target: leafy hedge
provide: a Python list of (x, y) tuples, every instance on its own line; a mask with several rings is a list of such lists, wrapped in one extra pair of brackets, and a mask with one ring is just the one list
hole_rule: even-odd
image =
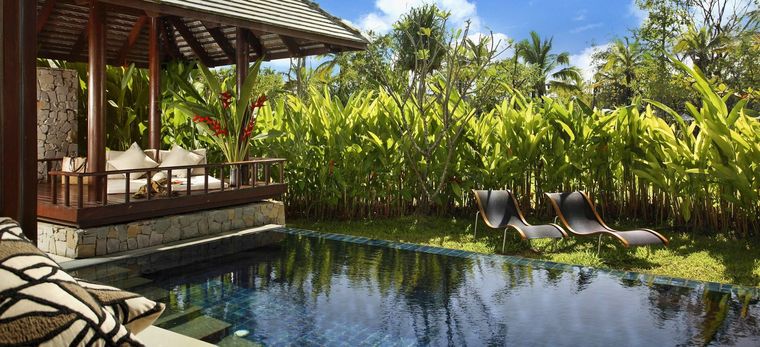
[[(579, 101), (564, 103), (555, 99), (531, 100), (517, 94), (489, 111), (469, 120), (466, 134), (458, 145), (451, 175), (440, 177), (446, 157), (443, 152), (434, 155), (435, 161), (425, 162), (406, 148), (415, 145), (399, 133), (400, 113), (388, 95), (378, 91), (358, 91), (345, 103), (325, 90), (312, 89), (307, 102), (292, 95), (272, 102), (260, 114), (258, 131), (284, 131), (287, 135), (258, 144), (254, 150), (257, 155), (280, 156), (288, 159), (287, 176), (289, 188), (286, 200), (290, 212), (313, 218), (331, 217), (352, 218), (404, 215), (415, 211), (422, 181), (410, 170), (410, 160), (430, 169), (429, 180), (447, 180), (447, 192), (435, 202), (435, 212), (445, 214), (471, 207), (470, 188), (510, 188), (520, 198), (523, 208), (539, 215), (549, 213), (542, 192), (584, 189), (592, 194), (607, 217), (635, 218), (654, 225), (713, 230), (730, 230), (746, 236), (760, 230), (756, 216), (760, 213), (760, 121), (744, 113), (746, 100), (740, 100), (729, 108), (730, 93), (723, 96), (698, 72), (679, 66), (694, 77), (693, 87), (702, 96), (699, 104), (686, 104), (690, 117), (679, 115), (666, 106), (651, 102), (610, 110), (593, 110)], [(441, 129), (433, 117), (415, 117), (412, 119), (434, 119), (427, 129)], [(415, 136), (422, 136), (423, 124), (414, 124)], [(457, 112), (469, 112), (474, 105), (465, 105)]]

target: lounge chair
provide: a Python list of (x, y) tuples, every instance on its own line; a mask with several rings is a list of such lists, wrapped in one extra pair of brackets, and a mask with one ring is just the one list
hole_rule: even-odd
[(478, 208), (475, 218), (475, 225), (474, 236), (477, 236), (478, 215), (482, 216), (484, 223), (490, 227), (496, 229), (504, 228), (504, 235), (502, 245), (502, 252), (504, 252), (507, 231), (510, 227), (516, 230), (523, 240), (528, 240), (542, 238), (563, 238), (568, 235), (561, 227), (555, 224), (537, 225), (532, 225), (527, 222), (515, 199), (509, 190), (473, 190)]
[(576, 235), (581, 236), (599, 236), (597, 254), (600, 252), (601, 235), (611, 235), (620, 241), (625, 247), (649, 245), (662, 245), (667, 246), (669, 242), (667, 238), (652, 230), (648, 229), (643, 229), (624, 231), (615, 230), (607, 226), (595, 209), (594, 205), (586, 193), (578, 191), (570, 193), (546, 193), (546, 194), (558, 217), (567, 230)]

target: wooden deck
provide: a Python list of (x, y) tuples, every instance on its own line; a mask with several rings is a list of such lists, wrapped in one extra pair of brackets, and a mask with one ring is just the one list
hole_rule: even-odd
[(270, 165), (284, 165), (284, 160), (268, 160), (264, 161), (256, 161), (256, 165), (265, 167), (263, 179), (252, 180), (248, 183), (235, 186), (224, 185), (223, 189), (194, 190), (189, 192), (185, 190), (174, 190), (170, 197), (151, 196), (143, 199), (136, 199), (130, 194), (108, 194), (103, 198), (97, 198), (98, 194), (88, 185), (71, 184), (83, 177), (71, 178), (68, 186), (59, 183), (61, 179), (60, 172), (52, 172), (48, 181), (39, 184), (37, 200), (38, 220), (83, 228), (88, 228), (184, 213), (199, 211), (244, 204), (271, 198), (278, 198), (286, 191), (287, 186), (283, 181), (283, 172), (281, 166), (277, 181), (273, 182), (270, 176)]

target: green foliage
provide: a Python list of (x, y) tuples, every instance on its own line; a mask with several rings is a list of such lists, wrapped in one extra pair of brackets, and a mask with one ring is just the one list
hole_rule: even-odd
[(172, 105), (187, 117), (191, 117), (202, 134), (222, 152), (228, 162), (236, 162), (245, 160), (248, 155), (252, 141), (263, 139), (269, 135), (266, 133), (253, 136), (253, 132), (257, 119), (257, 110), (262, 106), (267, 97), (261, 96), (255, 102), (254, 91), (258, 81), (261, 59), (250, 68), (241, 89), (234, 96), (232, 91), (236, 80), (230, 77), (224, 78), (202, 65), (197, 65), (203, 79), (203, 83), (200, 88), (186, 80), (175, 79), (179, 86), (179, 92), (174, 94), (180, 100)]
[[(126, 67), (107, 67), (106, 72), (106, 107), (105, 111), (106, 125), (106, 146), (111, 149), (118, 150), (125, 150), (135, 141), (139, 142), (141, 146), (147, 147), (147, 136), (143, 136), (147, 129), (147, 121), (149, 109), (149, 84), (147, 71), (137, 68), (132, 64)], [(42, 66), (76, 70), (79, 78), (79, 109), (78, 130), (79, 134), (87, 134), (87, 78), (88, 74), (87, 65), (83, 63), (72, 63), (54, 60), (39, 60), (38, 65)], [(84, 143), (84, 136), (80, 136), (80, 153), (86, 153), (86, 147)]]
[[(648, 223), (697, 230), (732, 230), (744, 235), (757, 231), (760, 226), (754, 216), (760, 211), (760, 121), (745, 114), (746, 100), (731, 106), (700, 73), (679, 65), (683, 72), (692, 76), (694, 88), (701, 96), (701, 106), (686, 105), (694, 119), (690, 124), (674, 111), (656, 102), (652, 104), (670, 114), (676, 123), (669, 124), (656, 115), (653, 108), (634, 105), (610, 111), (593, 110), (581, 101), (562, 102), (548, 98), (532, 100), (517, 92), (486, 113), (467, 119), (463, 137), (455, 146), (449, 165), (451, 170), (432, 212), (450, 214), (460, 208), (471, 208), (469, 188), (511, 188), (526, 209), (541, 216), (549, 211), (541, 196), (543, 192), (583, 189), (591, 192), (606, 217), (644, 220)], [(427, 170), (432, 181), (440, 180), (447, 164), (447, 151), (433, 152), (431, 157), (403, 148), (416, 145), (406, 139), (426, 137), (443, 128), (443, 119), (409, 114), (419, 109), (409, 108), (403, 121), (409, 122), (409, 133), (400, 133), (394, 125), (401, 122), (402, 114), (388, 93), (359, 91), (345, 103), (327, 90), (311, 89), (309, 102), (293, 97), (278, 101), (261, 110), (260, 124), (264, 131), (280, 130), (289, 135), (265, 143), (255, 149), (257, 154), (287, 157), (288, 207), (308, 217), (340, 217), (349, 218), (403, 215), (415, 209), (427, 183), (414, 174), (415, 166)], [(472, 105), (462, 100), (461, 112), (470, 112)]]
[[(142, 135), (146, 133), (149, 108), (149, 87), (147, 71), (135, 68), (134, 63), (127, 67), (109, 68), (106, 75), (107, 101), (106, 115), (109, 129), (107, 133), (107, 146), (112, 149), (119, 150), (126, 150), (132, 143), (134, 139), (143, 139), (148, 137)], [(147, 147), (145, 142), (142, 146)]]
[(399, 20), (394, 26), (393, 37), (398, 48), (398, 60), (399, 66), (402, 70), (419, 72), (429, 72), (440, 67), (448, 49), (445, 44), (446, 24), (447, 13), (441, 11), (434, 5), (424, 5), (412, 9)]
[(530, 40), (524, 40), (518, 43), (516, 47), (516, 54), (523, 58), (524, 62), (536, 70), (539, 77), (536, 81), (533, 87), (534, 96), (539, 98), (546, 94), (547, 90), (547, 85), (553, 89), (567, 91), (576, 90), (580, 89), (577, 82), (581, 80), (580, 71), (576, 68), (570, 65), (570, 55), (568, 52), (552, 53), (553, 43), (553, 38), (545, 39), (542, 40), (538, 33), (532, 30)]

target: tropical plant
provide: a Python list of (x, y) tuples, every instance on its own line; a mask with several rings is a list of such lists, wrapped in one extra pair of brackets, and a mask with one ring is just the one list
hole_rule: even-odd
[(635, 93), (634, 84), (637, 75), (636, 70), (642, 64), (644, 57), (644, 53), (638, 41), (630, 42), (626, 36), (625, 41), (618, 39), (613, 42), (612, 46), (607, 53), (607, 61), (604, 67), (605, 71), (615, 74), (619, 74), (623, 76), (623, 96), (626, 102), (630, 103)]
[[(592, 192), (606, 218), (635, 218), (648, 224), (696, 230), (732, 230), (744, 235), (756, 233), (760, 226), (754, 216), (760, 212), (760, 144), (760, 121), (746, 114), (746, 100), (729, 107), (725, 102), (730, 96), (718, 96), (718, 89), (697, 72), (680, 65), (681, 73), (691, 76), (695, 89), (702, 98), (701, 107), (686, 105), (693, 122), (689, 123), (678, 113), (657, 102), (650, 102), (675, 121), (671, 124), (656, 115), (655, 108), (640, 104), (604, 111), (591, 108), (579, 100), (531, 99), (512, 89), (509, 97), (479, 116), (466, 118), (463, 133), (448, 162), (444, 144), (428, 157), (414, 154), (412, 138), (422, 147), (424, 138), (433, 139), (433, 132), (444, 128), (441, 118), (410, 115), (415, 109), (407, 106), (404, 119), (392, 95), (384, 91), (358, 91), (346, 101), (330, 93), (327, 87), (310, 89), (308, 100), (292, 96), (274, 101), (262, 108), (258, 121), (263, 131), (283, 130), (285, 135), (256, 147), (254, 153), (281, 156), (288, 159), (286, 204), (292, 213), (315, 218), (363, 218), (404, 215), (418, 209), (433, 183), (438, 184), (445, 169), (449, 174), (428, 212), (449, 214), (472, 207), (468, 189), (485, 187), (512, 189), (531, 213), (541, 215), (548, 212), (542, 198), (542, 192), (582, 189)], [(468, 99), (461, 99), (461, 112), (468, 114), (473, 108)], [(429, 181), (420, 181), (414, 167), (430, 173)], [(398, 124), (407, 122), (408, 133), (399, 132)]]
[(440, 68), (448, 49), (446, 45), (446, 24), (449, 14), (442, 11), (436, 6), (428, 4), (420, 7), (413, 8), (400, 19), (394, 26), (393, 36), (398, 52), (397, 64), (403, 71), (413, 71), (419, 74), (429, 73), (433, 70)]
[(717, 54), (725, 52), (731, 42), (729, 38), (722, 34), (712, 34), (707, 27), (698, 28), (691, 24), (687, 30), (678, 40), (674, 48), (674, 52), (683, 54), (691, 59), (694, 65), (709, 76), (716, 72), (714, 68), (715, 59), (719, 56)]
[(235, 96), (231, 91), (234, 80), (230, 78), (221, 79), (204, 66), (198, 63), (198, 68), (203, 77), (206, 88), (199, 90), (190, 82), (179, 80), (181, 89), (185, 93), (177, 94), (180, 100), (173, 105), (187, 116), (192, 118), (198, 128), (217, 146), (228, 162), (238, 162), (246, 159), (249, 154), (251, 141), (268, 137), (268, 133), (252, 136), (256, 125), (257, 115), (257, 110), (263, 106), (267, 97), (263, 95), (253, 100), (253, 91), (256, 86), (261, 61), (259, 60), (252, 66), (243, 84), (243, 88)]
[(149, 110), (149, 82), (146, 70), (137, 69), (133, 63), (126, 67), (111, 68), (107, 70), (106, 79), (107, 90), (106, 99), (109, 106), (106, 113), (111, 131), (107, 133), (107, 144), (110, 149), (125, 150), (137, 139), (142, 139), (147, 127), (146, 123)]
[[(389, 69), (380, 74), (384, 80), (381, 86), (392, 102), (391, 108), (387, 103), (381, 103), (385, 111), (399, 117), (391, 117), (400, 135), (400, 147), (406, 162), (421, 188), (418, 207), (421, 212), (428, 212), (433, 205), (442, 203), (441, 196), (446, 190), (456, 163), (457, 149), (466, 130), (468, 120), (476, 115), (475, 109), (466, 100), (468, 96), (477, 94), (479, 90), (486, 90), (492, 86), (490, 82), (477, 84), (487, 67), (491, 65), (498, 52), (498, 44), (492, 37), (475, 42), (469, 38), (469, 22), (464, 28), (439, 37), (414, 25), (402, 26), (395, 30), (422, 30), (426, 39), (416, 44), (425, 43), (424, 47), (417, 46), (417, 51), (422, 53), (414, 62), (416, 67), (407, 74), (400, 74), (394, 69)], [(437, 47), (448, 47), (438, 62), (436, 57)], [(434, 14), (440, 17), (444, 28), (448, 15), (435, 10)], [(398, 56), (394, 66), (404, 66), (403, 56)], [(412, 33), (399, 33), (398, 35), (412, 35)], [(440, 62), (440, 69), (435, 69)]]
[(530, 40), (524, 40), (519, 42), (516, 47), (516, 53), (528, 64), (536, 69), (539, 77), (533, 88), (534, 96), (539, 98), (546, 94), (547, 90), (547, 86), (554, 89), (569, 90), (577, 90), (580, 88), (574, 83), (580, 79), (580, 72), (576, 67), (570, 66), (570, 56), (568, 52), (562, 52), (558, 54), (552, 53), (553, 43), (553, 38), (543, 39), (533, 30), (530, 34)]

